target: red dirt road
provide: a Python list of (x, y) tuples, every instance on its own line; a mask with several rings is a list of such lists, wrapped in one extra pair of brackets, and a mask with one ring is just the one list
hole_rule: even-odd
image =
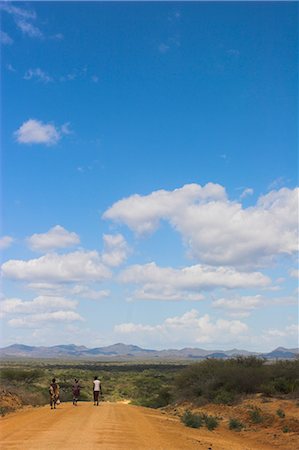
[(67, 449), (78, 450), (92, 450), (96, 449), (113, 450), (190, 450), (194, 449), (231, 450), (270, 450), (274, 448), (264, 443), (251, 443), (246, 436), (221, 429), (211, 432), (206, 429), (191, 429), (186, 427), (176, 418), (167, 416), (159, 411), (120, 403), (110, 403), (106, 402), (97, 407), (90, 403), (81, 403), (76, 407), (68, 403), (61, 404), (56, 410), (52, 410), (48, 407), (32, 408), (20, 411), (1, 418), (0, 423), (1, 450), (15, 449), (24, 450), (63, 450)]

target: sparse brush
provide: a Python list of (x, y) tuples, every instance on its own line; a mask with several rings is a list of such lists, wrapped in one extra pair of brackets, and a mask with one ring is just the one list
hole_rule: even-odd
[(205, 420), (206, 427), (211, 431), (218, 427), (219, 423), (217, 417), (213, 416), (206, 416), (204, 420)]
[(187, 410), (186, 410), (181, 419), (181, 420), (186, 426), (194, 428), (198, 428), (202, 426), (203, 425), (203, 421), (201, 416), (196, 414), (193, 414), (191, 411)]
[(285, 418), (285, 412), (281, 409), (279, 408), (276, 412), (277, 416), (281, 418)]
[(229, 429), (232, 430), (236, 431), (240, 431), (244, 428), (244, 424), (237, 419), (233, 418), (232, 417), (229, 421)]
[(8, 406), (0, 406), (0, 415), (3, 417), (8, 413), (15, 411), (15, 408)]
[(288, 426), (284, 426), (282, 430), (283, 432), (284, 433), (288, 433), (290, 431)]
[(263, 422), (263, 418), (261, 414), (259, 409), (255, 408), (249, 411), (250, 418), (253, 424), (258, 424)]

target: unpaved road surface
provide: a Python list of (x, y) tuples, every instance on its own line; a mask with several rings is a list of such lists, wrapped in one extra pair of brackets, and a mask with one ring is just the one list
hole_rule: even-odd
[(98, 449), (113, 450), (181, 450), (203, 449), (222, 450), (270, 450), (274, 448), (266, 444), (250, 442), (244, 435), (218, 429), (212, 432), (205, 429), (194, 429), (188, 428), (181, 424), (178, 418), (174, 418), (155, 410), (119, 403), (110, 403), (106, 402), (97, 407), (90, 403), (81, 403), (76, 407), (68, 403), (61, 404), (56, 410), (52, 410), (48, 407), (32, 408), (13, 413), (0, 419), (0, 428), (1, 450), (15, 449), (24, 450), (42, 450), (47, 449), (56, 450), (88, 450)]

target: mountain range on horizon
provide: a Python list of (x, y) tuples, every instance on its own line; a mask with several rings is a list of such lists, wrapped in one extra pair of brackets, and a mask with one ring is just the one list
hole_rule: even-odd
[(239, 356), (256, 356), (271, 360), (276, 359), (295, 359), (298, 355), (298, 348), (288, 349), (283, 347), (279, 347), (270, 352), (265, 353), (259, 352), (252, 352), (245, 350), (236, 349), (228, 350), (207, 350), (199, 348), (167, 349), (162, 350), (146, 349), (140, 347), (136, 345), (128, 345), (121, 343), (117, 343), (112, 345), (102, 347), (90, 348), (82, 345), (80, 346), (73, 344), (50, 346), (30, 346), (22, 344), (14, 344), (0, 349), (0, 358), (28, 358), (53, 359), (57, 358), (74, 359), (76, 358), (88, 360), (100, 359), (109, 360), (120, 359), (125, 361), (130, 360), (197, 360), (209, 358), (219, 358), (224, 359)]

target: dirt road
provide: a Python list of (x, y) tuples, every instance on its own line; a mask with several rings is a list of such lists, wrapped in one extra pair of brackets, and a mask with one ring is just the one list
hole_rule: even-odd
[(110, 403), (106, 402), (97, 407), (90, 403), (81, 403), (76, 407), (68, 403), (61, 404), (56, 410), (52, 410), (48, 407), (32, 408), (8, 415), (0, 420), (0, 427), (1, 449), (37, 450), (63, 450), (67, 449), (78, 450), (91, 450), (95, 449), (116, 450), (184, 450), (200, 449), (225, 450), (271, 450), (272, 446), (250, 443), (247, 437), (229, 431), (217, 430), (211, 432), (206, 429), (194, 429), (188, 428), (181, 424), (178, 418), (174, 418), (155, 410), (119, 403)]

